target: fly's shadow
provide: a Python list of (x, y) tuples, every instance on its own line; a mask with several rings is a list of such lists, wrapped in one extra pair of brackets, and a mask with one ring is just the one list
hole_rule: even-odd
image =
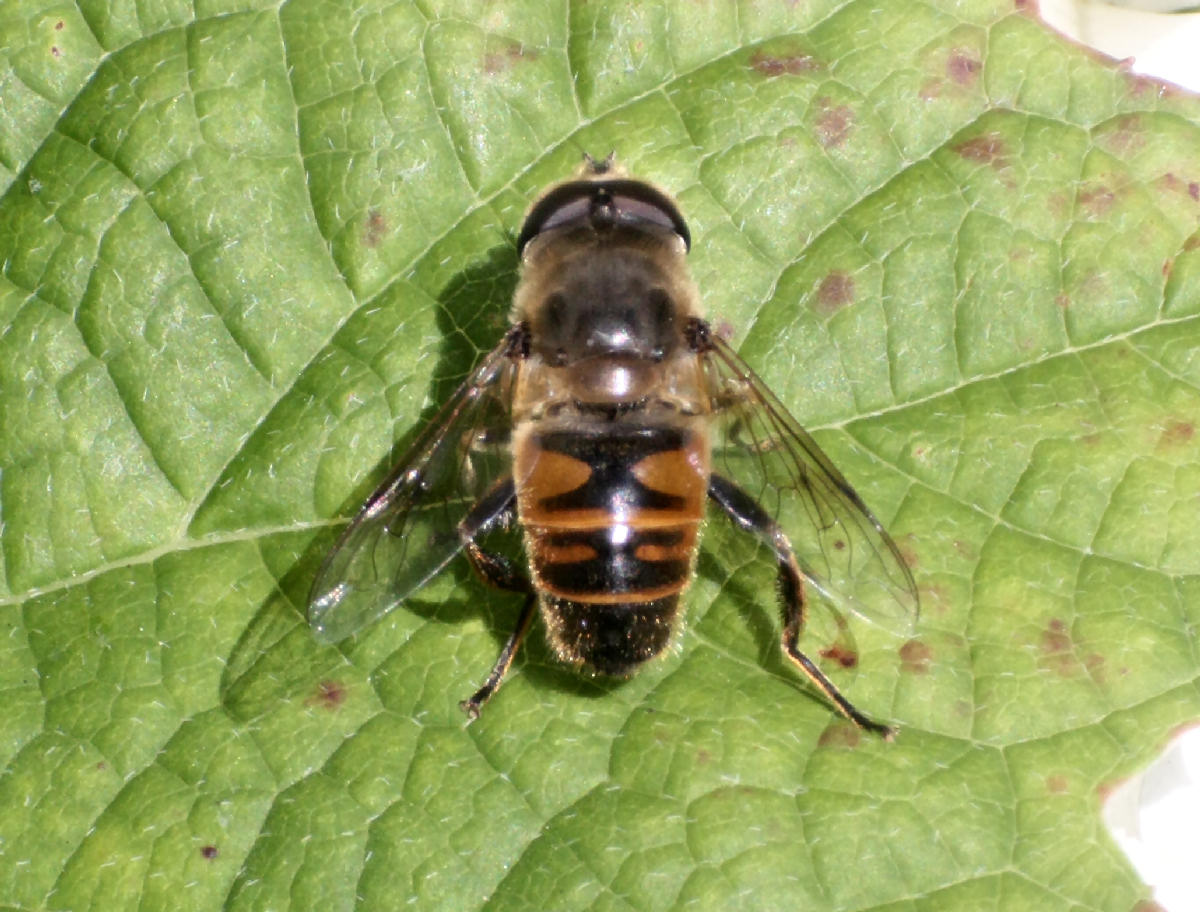
[[(441, 410), (483, 357), (503, 339), (518, 273), (518, 260), (512, 244), (495, 245), (465, 269), (455, 274), (437, 295), (435, 304), (424, 296), (415, 301), (404, 301), (405, 288), (397, 287), (382, 296), (381, 308), (392, 308), (397, 314), (411, 313), (414, 307), (433, 307), (438, 334), (435, 364), (431, 371), (421, 373), (428, 377), (426, 394), (422, 396), (417, 390), (405, 390), (404, 400), (422, 399), (426, 403), (419, 415), (389, 401), (397, 437), (389, 451), (353, 489), (343, 502), (339, 514), (353, 518), (380, 482), (403, 460), (419, 437), (429, 429)], [(469, 598), (446, 600), (419, 590), (404, 600), (401, 608), (425, 618), (437, 618), (450, 624), (478, 615)], [(460, 591), (465, 580), (474, 578), (466, 561), (455, 559), (442, 572), (459, 584), (454, 590)], [(309, 566), (317, 566), (342, 531), (338, 529)], [(411, 339), (396, 340), (415, 359), (417, 355)]]
[[(425, 428), (482, 356), (502, 338), (517, 278), (517, 259), (514, 241), (493, 246), (447, 282), (436, 296), (424, 295), (416, 282), (399, 280), (360, 306), (338, 330), (332, 341), (296, 385), (296, 396), (307, 408), (327, 415), (328, 429), (318, 443), (330, 452), (333, 470), (318, 462), (315, 483), (349, 491), (335, 505), (319, 505), (319, 514), (354, 518), (367, 498)], [(280, 562), (279, 585), (262, 601), (248, 627), (230, 651), (221, 687), (225, 700), (253, 714), (286, 690), (285, 679), (297, 676), (296, 687), (308, 686), (318, 645), (307, 623), (297, 626), (297, 616), (306, 619), (309, 594), (316, 572), (346, 528), (346, 523), (333, 523), (317, 531), (297, 533), (305, 542)], [(412, 390), (408, 384), (421, 358), (413, 328), (420, 308), (433, 309), (438, 338), (432, 372), (425, 372), (427, 391)], [(468, 597), (441, 602), (431, 595), (406, 600), (402, 609), (451, 622), (477, 616)], [(368, 436), (380, 433), (381, 427), (400, 432), (386, 453), (366, 473), (346, 455), (348, 448), (379, 449), (386, 441)], [(281, 415), (267, 422), (264, 435), (286, 440), (288, 417)], [(264, 667), (278, 686), (256, 695)], [(470, 576), (465, 562), (452, 561), (447, 573)], [(404, 402), (428, 402), (419, 415)], [(428, 262), (441, 255), (436, 248), (427, 255)]]
[[(744, 657), (794, 685), (819, 703), (821, 699), (799, 680), (781, 648), (782, 623), (786, 623), (786, 613), (782, 616), (776, 560), (770, 548), (734, 528), (726, 519), (710, 508), (697, 556), (696, 578), (717, 587), (711, 610), (733, 610), (752, 639), (756, 655)], [(843, 613), (811, 585), (805, 584), (804, 591), (806, 613), (803, 637), (826, 672), (835, 674), (841, 681), (852, 680), (857, 663), (858, 649), (851, 629)], [(687, 626), (699, 629), (708, 621), (706, 611), (703, 618), (693, 615), (687, 619)], [(693, 611), (698, 613), (697, 596), (693, 589), (691, 597)], [(727, 649), (731, 640), (724, 639)]]

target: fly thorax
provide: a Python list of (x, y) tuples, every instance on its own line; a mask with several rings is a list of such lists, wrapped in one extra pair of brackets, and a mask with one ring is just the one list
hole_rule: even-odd
[(586, 256), (578, 255), (565, 258), (547, 279), (531, 283), (526, 296), (532, 333), (531, 348), (551, 365), (564, 366), (598, 356), (632, 356), (657, 361), (669, 356), (680, 344), (682, 331), (677, 303), (668, 287), (670, 281), (657, 262), (645, 252), (627, 247), (612, 248), (591, 248)]
[(661, 386), (663, 374), (663, 364), (649, 359), (619, 355), (600, 355), (583, 359), (563, 370), (568, 385), (571, 398), (582, 403), (629, 403), (644, 400)]

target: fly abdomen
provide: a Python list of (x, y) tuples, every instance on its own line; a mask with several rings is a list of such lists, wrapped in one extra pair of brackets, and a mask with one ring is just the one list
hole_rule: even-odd
[(584, 601), (617, 602), (631, 596), (646, 599), (679, 592), (687, 582), (696, 535), (694, 523), (662, 528), (646, 528), (620, 523), (605, 527), (579, 530), (543, 528), (537, 537), (539, 581), (542, 588), (554, 594)]
[(600, 604), (574, 601), (543, 594), (541, 605), (548, 640), (561, 660), (584, 665), (601, 674), (616, 676), (629, 675), (640, 665), (660, 653), (669, 644), (679, 604), (679, 595), (673, 595), (660, 599)]
[(519, 511), (538, 587), (555, 595), (582, 601), (611, 602), (654, 599), (680, 592), (687, 584), (708, 485), (708, 460), (704, 436), (685, 425), (641, 425), (607, 421), (580, 427), (534, 430), (519, 435), (515, 455)]
[(519, 435), (514, 453), (520, 518), (550, 640), (560, 657), (612, 675), (625, 673), (666, 647), (681, 593), (689, 582), (708, 485), (707, 441), (703, 432), (686, 423), (653, 425), (605, 421), (573, 427), (529, 430)]

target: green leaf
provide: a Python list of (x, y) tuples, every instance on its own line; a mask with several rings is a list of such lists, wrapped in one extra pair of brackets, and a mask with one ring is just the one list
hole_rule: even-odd
[[(0, 905), (16, 909), (729, 909), (1133, 909), (1146, 893), (1099, 825), (1100, 795), (1200, 712), (1200, 437), (1200, 102), (1059, 40), (1018, 2), (525, 2), (379, 3), (15, 3), (0, 10), (0, 654)], [(903, 728), (896, 744), (858, 737), (781, 660), (770, 576), (726, 522), (710, 521), (677, 647), (626, 683), (593, 682), (557, 664), (536, 634), (481, 719), (467, 728), (456, 704), (482, 680), (516, 617), (518, 599), (486, 590), (459, 564), (355, 641), (320, 648), (304, 624), (304, 598), (321, 555), (401, 447), (506, 325), (520, 215), (542, 186), (608, 150), (676, 194), (693, 230), (692, 268), (712, 316), (809, 427), (896, 536), (921, 586), (924, 614), (909, 640), (853, 621), (858, 671), (830, 670), (858, 706)], [(830, 615), (814, 605), (811, 653), (829, 648)]]

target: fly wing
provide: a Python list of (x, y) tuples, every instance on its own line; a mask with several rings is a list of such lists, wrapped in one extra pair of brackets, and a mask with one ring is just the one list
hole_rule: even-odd
[(511, 357), (511, 339), (506, 339), (485, 358), (413, 444), (405, 456), (367, 501), (326, 558), (316, 576), (308, 604), (308, 620), (318, 639), (329, 644), (347, 637), (388, 612), (437, 574), (464, 546), (456, 527), (487, 488), (510, 471), (511, 462), (508, 440), (511, 393), (518, 362)]
[(832, 602), (901, 635), (909, 632), (920, 604), (914, 578), (895, 543), (832, 462), (767, 387), (725, 342), (712, 334), (710, 350), (702, 355), (708, 390), (714, 412), (713, 470), (736, 482), (772, 516), (792, 542), (801, 569), (812, 585)]

